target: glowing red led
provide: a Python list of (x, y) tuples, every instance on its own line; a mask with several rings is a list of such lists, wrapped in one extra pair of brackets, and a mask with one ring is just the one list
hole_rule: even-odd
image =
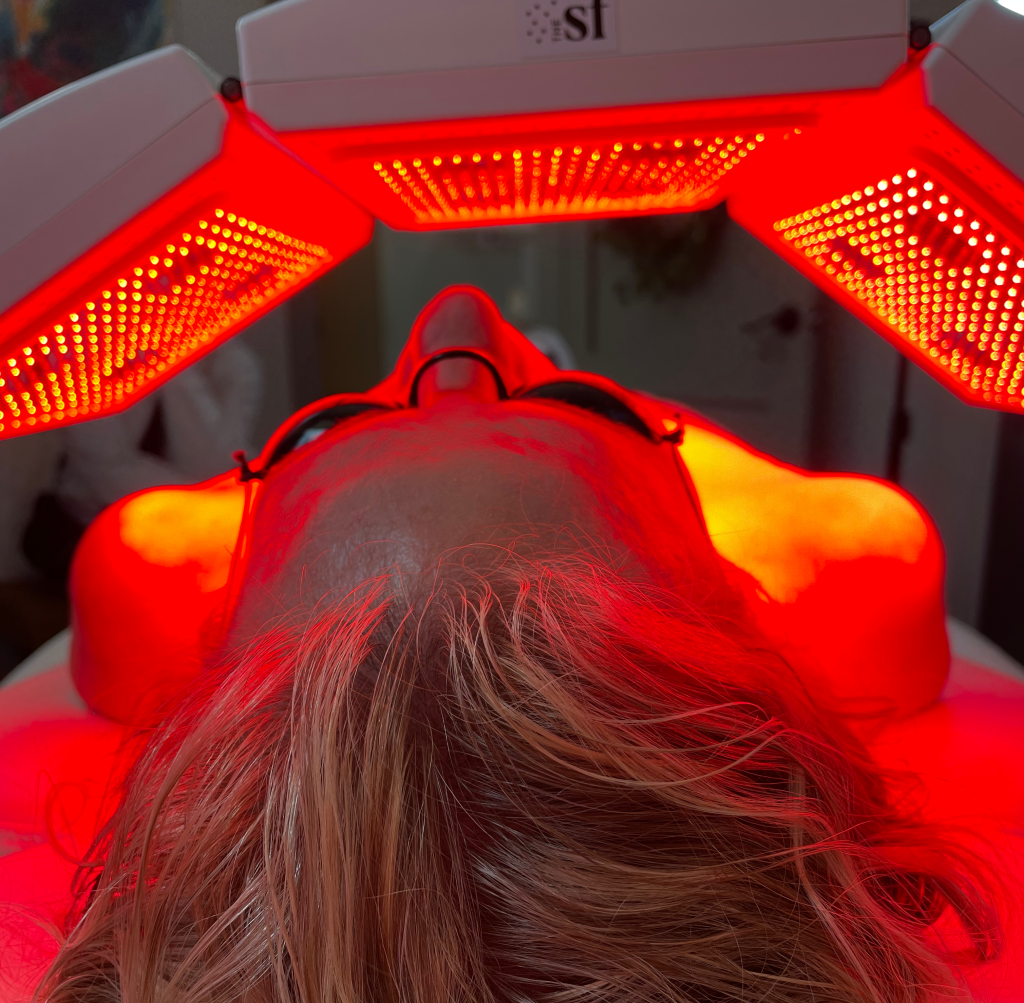
[(375, 216), (394, 228), (417, 230), (521, 222), (597, 218), (697, 210), (719, 204), (765, 148), (811, 124), (834, 96), (809, 95), (798, 98), (761, 98), (491, 117), (487, 118), (281, 133), (281, 139)]
[(217, 208), (198, 219), (172, 241), (150, 248), (154, 253), (140, 256), (93, 299), (80, 302), (33, 336), (19, 352), (0, 361), (0, 434), (97, 414), (129, 402), (152, 382), (198, 351), (220, 340), (222, 336), (329, 259), (325, 249), (268, 228), (258, 221)]
[(847, 295), (854, 296), (931, 367), (939, 367), (973, 393), (1002, 404), (1022, 406), (1021, 382), (1024, 371), (1024, 305), (1020, 299), (1024, 273), (1024, 244), (980, 215), (924, 169), (910, 166), (903, 172), (774, 224), (784, 240), (826, 274)]
[(117, 412), (273, 307), (366, 242), (373, 229), (370, 218), (247, 120), (243, 111), (232, 109), (220, 155), (0, 316), (0, 439)]
[(424, 143), (424, 150), (387, 159), (353, 160), (342, 169), (351, 183), (360, 177), (370, 183), (368, 168), (377, 176), (379, 191), (369, 199), (393, 193), (419, 226), (485, 223), (553, 217), (583, 217), (690, 210), (718, 194), (718, 185), (766, 140), (764, 132), (748, 134), (622, 138), (599, 142), (570, 139), (564, 142), (524, 143), (434, 152)]
[(793, 140), (745, 180), (744, 189), (730, 201), (731, 214), (965, 401), (1020, 413), (1024, 408), (1024, 185), (928, 103), (926, 82), (919, 67), (912, 65), (877, 94), (853, 98), (841, 115), (826, 117), (819, 128)]

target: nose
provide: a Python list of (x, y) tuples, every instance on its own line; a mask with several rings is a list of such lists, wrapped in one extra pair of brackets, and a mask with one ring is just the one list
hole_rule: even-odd
[[(443, 350), (466, 350), (481, 349), (494, 352), (501, 334), (492, 316), (485, 310), (477, 297), (460, 290), (454, 290), (434, 301), (420, 328), (420, 352), (424, 356)], [(420, 376), (416, 393), (418, 407), (429, 407), (452, 395), (458, 395), (482, 402), (493, 402), (499, 399), (500, 391), (494, 375), (485, 363), (473, 358), (448, 357), (436, 360)]]
[(425, 371), (419, 382), (417, 390), (417, 404), (421, 407), (429, 407), (446, 397), (457, 394), (481, 402), (494, 402), (500, 398), (493, 375), (486, 365), (476, 360), (463, 358), (450, 358), (437, 361)]

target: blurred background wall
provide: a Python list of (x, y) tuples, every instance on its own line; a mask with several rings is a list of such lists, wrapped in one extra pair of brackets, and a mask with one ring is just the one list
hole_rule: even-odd
[[(984, 631), (1018, 657), (1024, 656), (1024, 624), (1019, 624), (1017, 566), (1024, 557), (1024, 534), (1018, 515), (1024, 500), (1024, 421), (962, 405), (718, 210), (694, 216), (411, 234), (379, 226), (372, 244), (237, 338), (256, 380), (232, 389), (211, 369), (178, 394), (206, 394), (214, 410), (249, 408), (236, 436), (254, 450), (292, 410), (326, 393), (366, 389), (392, 365), (418, 311), (440, 288), (465, 281), (482, 286), (521, 329), (560, 339), (579, 365), (633, 386), (682, 401), (775, 456), (813, 469), (890, 476), (917, 497), (938, 523), (947, 547), (950, 613)], [(5, 112), (49, 80), (63, 82), (77, 68), (88, 72), (168, 40), (184, 43), (224, 76), (237, 74), (234, 22), (259, 4), (249, 0), (0, 0), (0, 101)], [(65, 430), (0, 443), (0, 475), (8, 489), (0, 493), (0, 673), (62, 626), (67, 613), (59, 564), (47, 571), (38, 546), (61, 531), (40, 518), (40, 498), (55, 498), (74, 511), (75, 470), (96, 443), (83, 445)], [(173, 450), (174, 390), (165, 402), (117, 432), (135, 466), (95, 488), (110, 494), (140, 475), (180, 479), (215, 459), (180, 435)], [(947, 0), (912, 0), (912, 16), (932, 23), (955, 5)], [(97, 25), (120, 40), (89, 56)], [(225, 470), (232, 452), (226, 443), (220, 449)], [(88, 506), (78, 505), (78, 523), (88, 517)]]

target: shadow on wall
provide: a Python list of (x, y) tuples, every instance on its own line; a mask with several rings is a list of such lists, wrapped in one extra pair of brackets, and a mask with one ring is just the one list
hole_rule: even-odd
[(992, 514), (983, 613), (980, 625), (983, 632), (1019, 661), (1024, 661), (1024, 517), (1024, 416), (1005, 414), (1000, 416), (1000, 430), (996, 472), (995, 497)]

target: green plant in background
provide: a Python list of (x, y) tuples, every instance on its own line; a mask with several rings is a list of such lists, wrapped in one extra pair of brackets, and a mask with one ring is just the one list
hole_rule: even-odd
[(633, 281), (616, 283), (616, 290), (623, 301), (644, 297), (660, 300), (685, 294), (701, 282), (714, 264), (728, 218), (724, 204), (704, 212), (615, 219), (596, 224), (595, 238), (632, 264)]

